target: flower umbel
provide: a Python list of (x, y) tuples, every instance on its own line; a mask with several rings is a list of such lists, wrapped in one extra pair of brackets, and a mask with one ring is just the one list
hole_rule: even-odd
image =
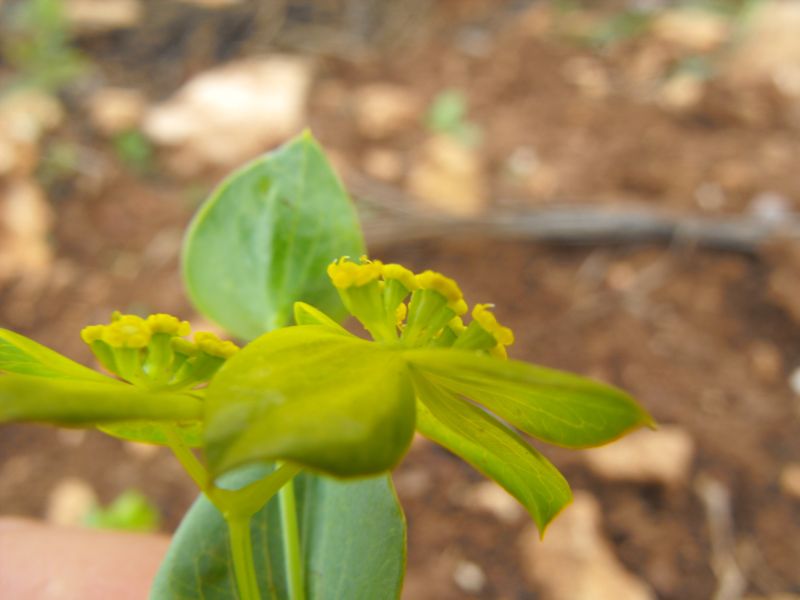
[(468, 306), (456, 281), (429, 269), (417, 275), (400, 264), (385, 264), (362, 256), (357, 263), (344, 256), (328, 266), (328, 274), (347, 308), (378, 341), (396, 341), (407, 347), (452, 347), (483, 352), (502, 357), (506, 356), (506, 347), (514, 342), (513, 331), (499, 324), (490, 310), (492, 304), (478, 304), (473, 308), (471, 324), (464, 326), (461, 316), (468, 312)]
[(146, 318), (113, 312), (110, 324), (102, 325), (89, 325), (82, 330), (81, 336), (104, 367), (124, 380), (136, 386), (151, 390), (175, 390), (188, 389), (209, 381), (226, 360), (240, 349), (233, 342), (220, 340), (215, 334), (208, 332), (195, 332), (193, 342), (184, 338), (192, 333), (190, 324), (171, 315), (160, 313), (151, 315)]

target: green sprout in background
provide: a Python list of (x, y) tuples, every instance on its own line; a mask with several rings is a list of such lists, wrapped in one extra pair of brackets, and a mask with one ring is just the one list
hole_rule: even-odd
[(135, 129), (131, 129), (119, 133), (114, 136), (112, 140), (114, 150), (118, 158), (123, 164), (127, 166), (135, 173), (141, 175), (146, 175), (152, 170), (154, 150), (152, 145), (141, 131)]
[(476, 146), (481, 142), (482, 132), (479, 126), (468, 119), (468, 111), (467, 100), (463, 92), (455, 89), (450, 89), (441, 92), (434, 98), (425, 116), (425, 124), (429, 131), (451, 137), (465, 146)]
[(50, 92), (56, 92), (79, 76), (85, 73), (88, 67), (88, 61), (81, 52), (74, 48), (71, 44), (62, 0), (27, 0), (12, 8), (6, 34), (0, 44), (0, 49), (6, 61), (16, 74), (11, 86), (18, 87), (31, 87)]
[(147, 532), (157, 531), (160, 525), (161, 519), (158, 508), (151, 503), (146, 496), (135, 490), (128, 490), (119, 495), (108, 507), (94, 506), (85, 517), (84, 523), (87, 527), (130, 531)]
[[(0, 331), (0, 421), (94, 427), (119, 438), (169, 446), (202, 494), (181, 524), (152, 589), (151, 599), (382, 599), (399, 598), (405, 566), (405, 521), (388, 473), (404, 458), (415, 431), (443, 446), (501, 485), (525, 507), (541, 531), (572, 500), (568, 484), (558, 471), (525, 437), (575, 449), (607, 443), (642, 425), (652, 425), (652, 418), (627, 394), (609, 385), (506, 358), (506, 347), (514, 342), (513, 332), (499, 323), (486, 303), (469, 307), (456, 282), (434, 271), (415, 273), (403, 266), (366, 258), (355, 210), (318, 144), (307, 132), (279, 150), (256, 160), (228, 178), (198, 212), (185, 238), (183, 271), (190, 297), (203, 315), (247, 342), (242, 348), (204, 332), (191, 333), (188, 323), (170, 315), (113, 315), (109, 324), (86, 326), (81, 335), (110, 376), (96, 372), (11, 331)], [(338, 323), (349, 314), (355, 317), (372, 339), (356, 337)]]

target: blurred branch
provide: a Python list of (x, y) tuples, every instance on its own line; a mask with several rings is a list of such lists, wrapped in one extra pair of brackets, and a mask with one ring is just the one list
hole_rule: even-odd
[(655, 243), (686, 247), (699, 247), (751, 254), (756, 254), (763, 243), (775, 238), (800, 238), (800, 216), (785, 217), (778, 220), (767, 220), (749, 216), (698, 217), (664, 214), (648, 208), (608, 207), (584, 204), (573, 204), (526, 210), (494, 210), (485, 216), (476, 218), (459, 218), (426, 211), (422, 202), (399, 189), (356, 173), (350, 173), (346, 178), (347, 185), (363, 209), (365, 230), (369, 243), (380, 245), (403, 241), (431, 239), (443, 236), (454, 237), (485, 236), (579, 245)]

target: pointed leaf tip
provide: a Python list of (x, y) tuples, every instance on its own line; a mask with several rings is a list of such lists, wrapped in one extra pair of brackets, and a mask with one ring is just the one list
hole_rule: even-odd
[(572, 374), (511, 360), (503, 360), (474, 353), (451, 350), (425, 349), (405, 352), (410, 363), (438, 385), (474, 400), (527, 434), (552, 444), (572, 448), (592, 447), (610, 442), (641, 426), (649, 426), (655, 423), (647, 411), (625, 392), (614, 387)]

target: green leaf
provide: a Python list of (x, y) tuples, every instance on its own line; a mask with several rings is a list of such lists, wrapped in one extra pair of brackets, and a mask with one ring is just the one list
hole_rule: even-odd
[[(164, 431), (162, 423), (156, 422), (141, 421), (137, 422), (126, 422), (102, 425), (97, 428), (107, 434), (124, 440), (159, 445), (167, 445), (168, 441)], [(185, 421), (180, 423), (176, 423), (178, 435), (187, 446), (194, 447), (201, 447), (203, 440), (203, 427), (201, 421)]]
[(409, 362), (432, 381), (451, 391), (467, 396), (526, 433), (553, 444), (573, 448), (591, 447), (609, 442), (642, 425), (653, 425), (652, 417), (628, 395), (619, 389), (568, 373), (516, 361), (504, 360), (474, 353), (450, 350), (413, 350), (405, 353)]
[(183, 274), (190, 297), (202, 313), (239, 337), (249, 339), (288, 323), (292, 315), (292, 304), (298, 300), (306, 301), (333, 316), (344, 316), (340, 298), (327, 279), (326, 270), (331, 261), (343, 255), (363, 255), (363, 240), (354, 208), (317, 142), (306, 132), (275, 152), (263, 156), (232, 175), (218, 188), (196, 216), (188, 231), (184, 247)]
[(523, 505), (530, 514), (542, 534), (550, 521), (570, 502), (572, 497), (568, 483), (556, 468), (517, 434), (480, 409), (432, 383), (423, 376), (414, 376), (414, 382), (418, 393), (417, 414), (417, 428), (422, 434), (456, 454), (502, 486)]
[(303, 302), (296, 302), (294, 305), (294, 317), (296, 325), (323, 325), (328, 327), (333, 331), (344, 334), (349, 335), (349, 332), (338, 323), (316, 308)]
[(33, 375), (52, 378), (83, 380), (102, 382), (109, 382), (113, 380), (62, 355), (26, 337), (6, 329), (0, 329), (0, 371), (25, 375)]
[(206, 396), (206, 455), (211, 472), (218, 475), (246, 463), (264, 460), (287, 460), (339, 476), (359, 476), (379, 473), (395, 466), (407, 449), (414, 431), (415, 405), (414, 394), (402, 353), (349, 335), (345, 336), (324, 326), (310, 325), (284, 328), (264, 335), (229, 359), (212, 381)]
[(197, 397), (187, 394), (143, 391), (119, 382), (100, 383), (76, 380), (63, 380), (22, 375), (7, 375), (0, 378), (0, 422), (38, 422), (69, 426), (83, 426), (107, 422), (132, 421), (195, 421), (200, 419), (202, 412), (202, 403)]
[[(307, 600), (393, 600), (399, 597), (405, 565), (405, 520), (388, 476), (345, 482), (302, 473), (295, 480)], [(237, 600), (226, 527), (221, 515), (205, 497), (200, 497), (179, 526), (151, 591), (150, 600)], [(263, 600), (287, 600), (278, 498), (274, 498), (252, 518), (251, 527), (257, 573)]]

